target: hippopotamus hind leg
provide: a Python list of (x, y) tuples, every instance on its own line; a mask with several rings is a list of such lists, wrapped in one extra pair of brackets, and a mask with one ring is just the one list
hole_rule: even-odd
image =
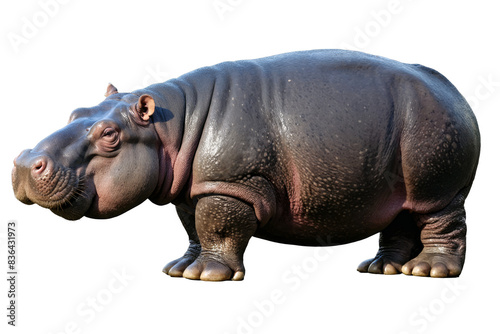
[(426, 214), (420, 214), (414, 213), (413, 215), (421, 231), (420, 237), (424, 247), (420, 254), (415, 258), (406, 263), (402, 268), (403, 273), (409, 275), (439, 277), (455, 277), (460, 275), (465, 260), (466, 242), (466, 230), (464, 201), (471, 187), (463, 188), (446, 207), (438, 212)]
[(361, 272), (365, 272), (377, 274), (398, 274), (402, 272), (403, 265), (416, 256), (422, 249), (422, 244), (420, 240), (420, 231), (411, 214), (407, 211), (401, 211), (391, 224), (380, 233), (379, 242), (379, 249), (375, 257), (364, 261), (359, 265), (357, 270)]
[(463, 188), (446, 207), (439, 211), (432, 213), (421, 213), (402, 211), (390, 225), (380, 233), (379, 248), (375, 258), (364, 261), (358, 267), (358, 271), (381, 274), (397, 274), (402, 272), (407, 275), (439, 277), (455, 277), (460, 275), (465, 260), (466, 240), (466, 231), (464, 201), (470, 188)]

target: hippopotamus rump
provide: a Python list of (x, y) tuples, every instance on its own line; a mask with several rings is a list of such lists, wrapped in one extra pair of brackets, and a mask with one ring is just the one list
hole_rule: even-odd
[(105, 100), (97, 106), (73, 110), (68, 124), (16, 158), (12, 175), (15, 195), (24, 204), (36, 203), (69, 220), (76, 220), (82, 217), (107, 218), (119, 215), (148, 199), (159, 205), (173, 203), (189, 237), (189, 247), (184, 256), (167, 264), (163, 270), (167, 275), (206, 280), (244, 279), (243, 255), (251, 236), (282, 243), (316, 246), (339, 245), (360, 240), (380, 232), (380, 248), (375, 257), (362, 263), (357, 269), (362, 272), (442, 277), (460, 275), (465, 260), (466, 234), (464, 203), (472, 184), (479, 158), (480, 138), (476, 120), (466, 100), (446, 78), (434, 70), (420, 65), (407, 64), (359, 52), (338, 50), (316, 50), (290, 53), (253, 60), (227, 62), (199, 69), (177, 78), (129, 93), (120, 93), (109, 84)]

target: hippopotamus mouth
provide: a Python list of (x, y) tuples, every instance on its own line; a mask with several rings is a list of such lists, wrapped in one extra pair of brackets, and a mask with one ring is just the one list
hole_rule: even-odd
[(26, 204), (36, 204), (49, 209), (58, 215), (71, 220), (75, 220), (80, 218), (91, 208), (93, 200), (86, 190), (87, 180), (82, 170), (75, 170), (62, 166), (56, 166), (50, 158), (42, 155), (35, 155), (27, 150), (21, 153), (14, 161), (14, 166), (12, 172), (12, 180), (16, 197), (22, 202)]

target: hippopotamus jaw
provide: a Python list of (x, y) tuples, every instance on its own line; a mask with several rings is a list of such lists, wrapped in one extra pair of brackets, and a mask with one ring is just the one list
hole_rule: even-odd
[[(73, 188), (70, 196), (67, 197), (67, 201), (55, 206), (51, 207), (47, 207), (55, 214), (59, 216), (68, 220), (78, 220), (84, 216), (88, 216), (89, 211), (92, 207), (94, 202), (93, 199), (94, 197), (89, 195), (85, 189), (85, 186), (81, 186), (85, 183), (85, 177), (81, 177), (80, 181), (78, 186)], [(42, 206), (42, 204), (36, 203)]]

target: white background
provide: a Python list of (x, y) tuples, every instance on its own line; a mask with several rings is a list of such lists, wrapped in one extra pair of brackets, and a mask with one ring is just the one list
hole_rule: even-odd
[[(210, 0), (200, 1), (82, 1), (28, 0), (2, 3), (0, 10), (2, 58), (0, 63), (2, 118), (0, 166), (2, 266), (7, 273), (5, 235), (7, 220), (16, 219), (19, 231), (18, 327), (6, 326), (7, 287), (5, 278), (0, 285), (2, 332), (15, 333), (162, 333), (181, 331), (187, 333), (361, 333), (448, 333), (495, 332), (498, 327), (500, 221), (498, 217), (498, 141), (500, 81), (498, 34), (500, 27), (498, 13), (490, 1), (454, 1), (408, 0), (320, 1)], [(164, 264), (184, 253), (188, 240), (172, 205), (158, 207), (148, 202), (119, 217), (107, 221), (84, 219), (70, 223), (39, 207), (23, 205), (14, 198), (10, 178), (13, 158), (23, 149), (32, 147), (40, 140), (65, 124), (71, 111), (76, 108), (99, 104), (109, 81), (125, 92), (180, 75), (195, 68), (223, 61), (259, 57), (289, 51), (319, 48), (353, 48), (410, 63), (420, 63), (438, 70), (451, 80), (473, 105), (482, 131), (482, 155), (475, 183), (467, 201), (468, 243), (467, 260), (462, 276), (457, 279), (436, 279), (360, 274), (355, 270), (359, 262), (376, 254), (377, 236), (350, 245), (321, 249), (282, 245), (252, 238), (244, 258), (248, 274), (243, 282), (208, 283), (171, 278), (160, 272)]]

